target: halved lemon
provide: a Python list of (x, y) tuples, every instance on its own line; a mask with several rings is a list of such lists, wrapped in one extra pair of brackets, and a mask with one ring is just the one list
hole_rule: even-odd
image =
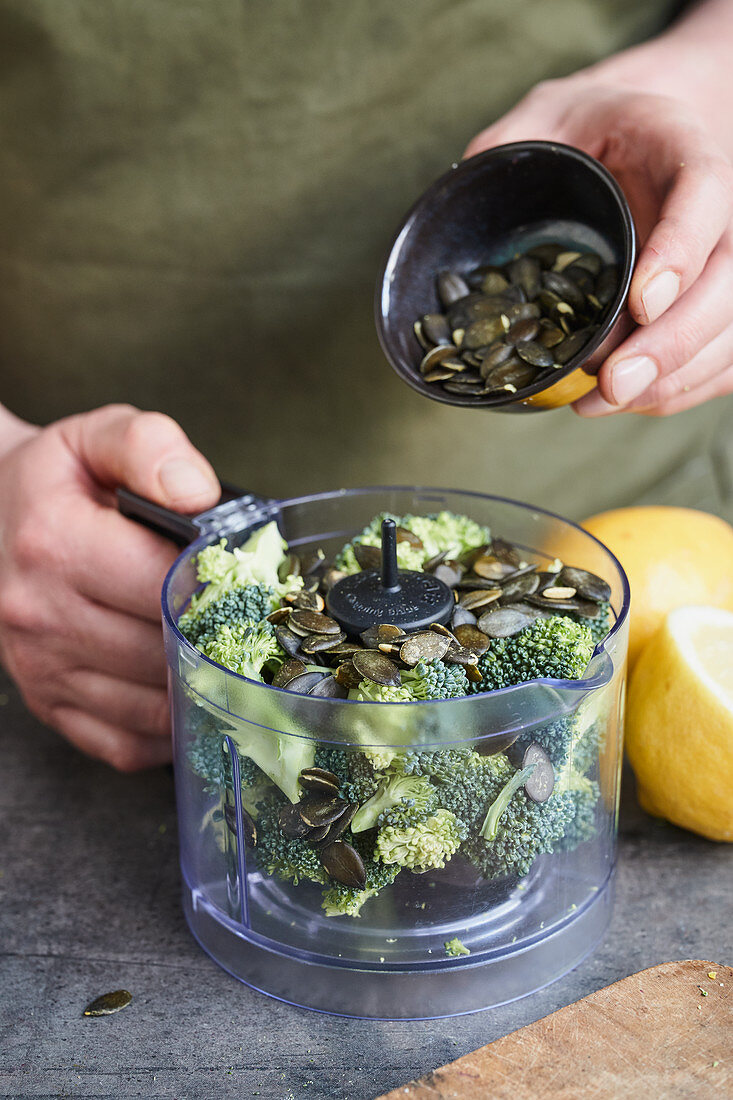
[(733, 841), (733, 613), (719, 608), (694, 606), (674, 609), (642, 651), (631, 678), (628, 698), (626, 748), (637, 779), (639, 802), (648, 812), (714, 840)]

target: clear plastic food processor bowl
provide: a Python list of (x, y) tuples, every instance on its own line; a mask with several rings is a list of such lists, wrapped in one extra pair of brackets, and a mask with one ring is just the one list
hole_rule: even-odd
[[(629, 599), (628, 582), (618, 562), (602, 544), (575, 525), (538, 508), (482, 494), (415, 488), (369, 488), (277, 501), (242, 498), (200, 517), (202, 535), (176, 560), (162, 591), (165, 643), (170, 675), (184, 908), (191, 931), (207, 953), (226, 970), (255, 989), (299, 1006), (355, 1017), (417, 1019), (459, 1014), (502, 1004), (537, 990), (575, 967), (600, 941), (612, 911)], [(445, 701), (385, 704), (308, 697), (253, 682), (213, 664), (185, 640), (175, 623), (197, 586), (194, 560), (201, 547), (223, 536), (239, 546), (259, 526), (274, 519), (295, 552), (319, 546), (332, 555), (380, 512), (430, 514), (444, 509), (465, 514), (547, 563), (557, 558), (602, 576), (611, 586), (615, 626), (597, 649), (582, 681), (541, 680), (493, 692)], [(406, 871), (363, 906), (360, 917), (326, 916), (321, 906), (321, 887), (307, 882), (287, 884), (261, 871), (245, 838), (237, 746), (252, 734), (280, 740), (281, 750), (293, 739), (348, 747), (393, 746), (423, 750), (462, 746), (488, 753), (503, 750), (516, 736), (543, 728), (574, 713), (582, 723), (600, 723), (599, 751), (585, 772), (600, 785), (594, 836), (571, 851), (559, 850), (538, 857), (525, 877), (484, 881), (458, 854), (441, 870), (418, 874)], [(187, 763), (187, 753), (202, 729), (221, 733), (231, 753), (233, 780), (220, 786), (199, 778)], [(456, 936), (471, 953), (448, 957), (444, 944)]]

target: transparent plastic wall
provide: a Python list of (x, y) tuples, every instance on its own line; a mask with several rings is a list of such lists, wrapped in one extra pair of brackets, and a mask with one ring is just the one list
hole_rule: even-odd
[[(177, 560), (164, 588), (164, 625), (172, 704), (184, 906), (191, 930), (208, 953), (232, 974), (256, 988), (298, 1005), (359, 1017), (422, 1018), (462, 1013), (503, 1003), (542, 987), (576, 965), (599, 942), (610, 916), (616, 837), (628, 612), (627, 580), (612, 554), (580, 528), (539, 509), (479, 494), (417, 489), (370, 489), (329, 494), (212, 512), (203, 535)], [(174, 623), (197, 586), (193, 561), (200, 547), (224, 534), (237, 546), (258, 526), (274, 518), (295, 551), (317, 546), (332, 554), (380, 511), (428, 514), (444, 509), (466, 514), (524, 550), (534, 560), (548, 563), (557, 558), (603, 577), (611, 586), (616, 625), (596, 651), (582, 681), (542, 681), (447, 701), (383, 704), (312, 698), (254, 683), (215, 665), (184, 640)], [(358, 752), (366, 746), (424, 750), (469, 746), (486, 755), (504, 751), (515, 741), (539, 740), (552, 724), (570, 719), (582, 733), (572, 769), (598, 787), (592, 819), (578, 845), (558, 841), (552, 853), (539, 854), (525, 875), (484, 880), (459, 851), (442, 869), (419, 874), (406, 871), (363, 906), (360, 917), (328, 916), (322, 906), (323, 887), (309, 882), (285, 883), (258, 864), (257, 849), (249, 847), (243, 818), (248, 796), (242, 761), (255, 742), (308, 768), (320, 743)], [(194, 762), (202, 751), (221, 753), (221, 780), (201, 779)], [(446, 956), (444, 943), (457, 936), (471, 953), (457, 958)], [(555, 776), (558, 792), (570, 773), (565, 768)]]

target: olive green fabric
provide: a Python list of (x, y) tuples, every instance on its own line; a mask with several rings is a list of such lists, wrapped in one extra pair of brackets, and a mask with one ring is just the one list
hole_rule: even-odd
[(381, 256), (400, 217), (429, 181), (460, 156), (470, 136), (499, 116), (540, 78), (567, 73), (657, 31), (673, 6), (666, 0), (362, 0), (0, 0), (0, 401), (39, 422), (115, 400), (161, 409), (178, 418), (223, 476), (261, 493), (283, 495), (332, 486), (387, 482), (444, 484), (518, 496), (576, 515), (639, 498), (689, 460), (706, 466), (726, 405), (721, 401), (666, 422), (627, 416), (587, 422), (566, 411), (517, 417), (446, 408), (416, 395), (393, 375), (379, 349), (371, 316), (374, 281)]

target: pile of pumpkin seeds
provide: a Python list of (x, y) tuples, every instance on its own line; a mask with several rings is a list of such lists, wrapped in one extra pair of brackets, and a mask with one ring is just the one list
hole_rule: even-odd
[[(339, 623), (325, 612), (328, 589), (346, 575), (330, 565), (321, 550), (302, 557), (291, 553), (282, 567), (282, 576), (302, 575), (303, 589), (284, 598), (282, 606), (268, 616), (279, 642), (288, 656), (272, 681), (273, 686), (311, 696), (343, 699), (365, 679), (384, 686), (400, 686), (400, 670), (413, 668), (421, 660), (463, 665), (469, 680), (477, 684), (483, 679), (477, 663), (494, 639), (515, 636), (535, 619), (569, 611), (589, 620), (599, 617), (601, 605), (610, 599), (610, 585), (590, 572), (557, 562), (554, 569), (542, 569), (539, 563), (527, 561), (519, 549), (499, 537), (487, 544), (473, 548), (454, 560), (443, 554), (425, 560), (422, 566), (453, 590), (455, 605), (449, 626), (436, 624), (412, 633), (392, 624), (375, 624), (356, 637), (347, 637)], [(381, 548), (354, 543), (354, 553), (362, 569), (381, 569)], [(397, 527), (397, 541), (406, 540), (417, 550), (423, 545), (414, 532)]]
[(518, 394), (538, 381), (552, 382), (553, 374), (581, 351), (602, 325), (607, 308), (616, 295), (620, 277), (615, 265), (605, 265), (595, 252), (571, 250), (558, 243), (544, 243), (516, 256), (504, 266), (482, 265), (469, 272), (443, 271), (437, 277), (437, 293), (444, 311), (426, 314), (415, 322), (414, 332), (424, 352), (419, 368), (423, 380), (461, 397), (493, 397)]

